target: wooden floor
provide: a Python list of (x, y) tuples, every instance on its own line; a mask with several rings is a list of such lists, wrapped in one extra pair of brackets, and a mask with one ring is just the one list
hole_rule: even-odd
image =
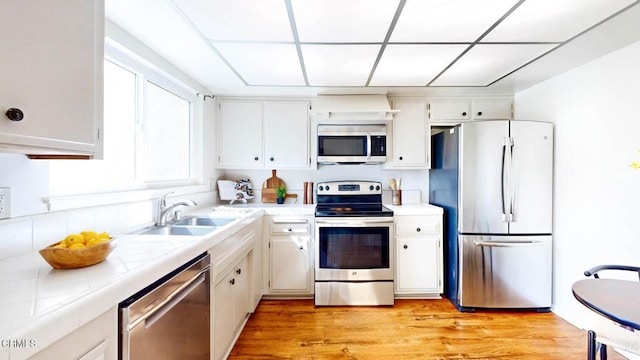
[[(460, 313), (446, 300), (396, 300), (394, 307), (315, 307), (312, 300), (262, 300), (257, 310), (250, 318), (231, 353), (228, 359), (468, 359), (586, 359), (586, 334), (552, 313), (492, 312)], [(609, 350), (609, 359), (625, 359), (613, 351)]]

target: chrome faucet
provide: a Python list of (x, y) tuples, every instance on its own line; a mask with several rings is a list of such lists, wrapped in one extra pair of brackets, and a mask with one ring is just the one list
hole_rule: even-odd
[(166, 204), (166, 197), (174, 192), (170, 192), (161, 196), (158, 201), (157, 212), (156, 226), (166, 226), (166, 220), (168, 215), (172, 210), (178, 206), (187, 206), (192, 207), (198, 205), (194, 201), (190, 200), (182, 200), (174, 203), (168, 206)]

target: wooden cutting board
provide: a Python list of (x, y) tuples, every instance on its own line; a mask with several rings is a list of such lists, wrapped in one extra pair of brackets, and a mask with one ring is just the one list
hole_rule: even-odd
[(276, 194), (275, 189), (280, 186), (286, 186), (285, 182), (281, 179), (276, 176), (276, 171), (278, 170), (272, 169), (272, 176), (264, 181), (262, 189), (262, 203), (276, 203)]
[(276, 171), (278, 170), (273, 169), (272, 172), (272, 177), (267, 179), (263, 184), (263, 188), (270, 188), (274, 189), (280, 186), (285, 185), (285, 182), (281, 179), (276, 176)]
[[(263, 184), (262, 191), (262, 203), (276, 203), (276, 188), (280, 186), (286, 186), (285, 182), (281, 179), (276, 176), (276, 171), (274, 168), (272, 171), (272, 177), (267, 179)], [(297, 198), (297, 194), (286, 194), (285, 198)]]

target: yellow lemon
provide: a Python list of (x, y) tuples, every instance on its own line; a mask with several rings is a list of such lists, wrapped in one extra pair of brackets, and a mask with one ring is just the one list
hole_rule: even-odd
[(71, 245), (67, 248), (70, 249), (82, 249), (87, 247), (84, 244), (80, 243), (75, 243)]
[(69, 247), (72, 245), (77, 243), (82, 244), (84, 245), (85, 241), (83, 235), (79, 234), (71, 234), (67, 236), (64, 241), (68, 248)]
[(86, 246), (89, 247), (105, 242), (109, 240), (110, 239), (98, 238), (93, 238), (87, 242)]
[(98, 234), (97, 233), (98, 238), (110, 239), (111, 238), (110, 234), (109, 234), (106, 232), (102, 232)]
[(54, 245), (53, 248), (67, 248), (67, 246), (65, 244), (61, 243), (60, 244)]
[(95, 231), (85, 230), (87, 231), (82, 231), (80, 234), (84, 237), (85, 241), (86, 242), (90, 240), (90, 239), (97, 238), (98, 236), (98, 235)]

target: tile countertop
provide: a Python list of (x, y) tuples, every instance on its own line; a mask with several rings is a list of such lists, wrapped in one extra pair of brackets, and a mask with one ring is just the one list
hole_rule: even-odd
[[(207, 215), (228, 217), (242, 214), (239, 218), (204, 237), (192, 236), (173, 236), (169, 239), (153, 235), (116, 235), (115, 248), (104, 262), (85, 268), (66, 270), (55, 270), (36, 252), (0, 261), (0, 340), (34, 340), (36, 345), (31, 348), (0, 347), (0, 359), (21, 359), (31, 356), (119, 303), (136, 292), (188, 261), (209, 249), (264, 214), (275, 215), (314, 215), (315, 205), (249, 203), (219, 206)], [(408, 204), (400, 206), (387, 205), (397, 215), (417, 215), (442, 214), (442, 208), (427, 204)]]
[(205, 236), (173, 236), (169, 238), (152, 235), (115, 235), (116, 247), (106, 260), (93, 266), (77, 269), (55, 270), (36, 252), (0, 261), (0, 339), (33, 341), (34, 347), (0, 347), (0, 359), (22, 359), (31, 356), (114, 306), (164, 275), (209, 249), (264, 214), (261, 209), (252, 209), (245, 212), (227, 211), (222, 207), (223, 211), (213, 211), (210, 216), (229, 216), (227, 212), (233, 213), (234, 217), (240, 215), (236, 220)]

